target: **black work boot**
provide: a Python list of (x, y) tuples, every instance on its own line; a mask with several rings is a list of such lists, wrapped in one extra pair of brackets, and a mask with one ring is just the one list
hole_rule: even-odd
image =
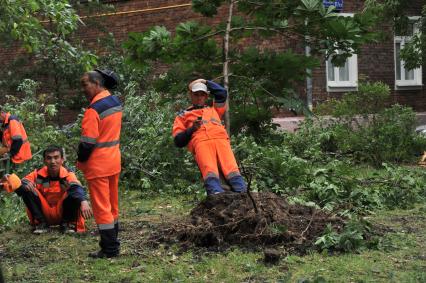
[(101, 250), (97, 252), (90, 253), (88, 257), (97, 258), (107, 258), (116, 257), (120, 254), (119, 253), (120, 244), (117, 238), (117, 233), (115, 227), (111, 229), (99, 230), (100, 237), (100, 241), (99, 244), (101, 248)]
[(117, 253), (116, 255), (108, 254), (104, 253), (101, 249), (100, 251), (88, 253), (90, 254), (88, 256), (92, 258), (110, 258), (117, 257), (118, 255)]

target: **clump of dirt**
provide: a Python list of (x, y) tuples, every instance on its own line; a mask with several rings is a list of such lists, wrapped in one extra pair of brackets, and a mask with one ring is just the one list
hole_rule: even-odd
[(226, 247), (230, 245), (237, 245), (250, 247), (257, 246), (267, 246), (280, 245), (302, 252), (308, 248), (312, 247), (317, 237), (321, 236), (327, 224), (331, 224), (336, 231), (340, 231), (344, 224), (343, 219), (328, 214), (312, 207), (297, 205), (289, 205), (285, 199), (272, 193), (255, 193), (247, 194), (226, 193), (209, 196), (192, 210), (188, 218), (180, 223), (161, 231), (161, 237), (156, 239), (166, 242), (177, 241), (186, 246), (213, 247)]

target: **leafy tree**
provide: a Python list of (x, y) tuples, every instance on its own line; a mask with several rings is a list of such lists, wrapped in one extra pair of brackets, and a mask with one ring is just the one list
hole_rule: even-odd
[[(49, 83), (49, 89), (52, 89), (53, 97), (59, 108), (65, 104), (63, 97), (64, 89), (68, 86), (76, 86), (81, 73), (97, 65), (97, 56), (83, 49), (80, 44), (72, 43), (70, 39), (82, 22), (68, 0), (34, 0), (26, 1), (18, 0), (14, 1), (6, 0), (0, 0), (0, 37), (9, 47), (11, 43), (24, 47), (31, 56), (28, 60), (19, 60), (17, 64), (22, 70), (15, 70), (23, 76), (41, 79)], [(15, 84), (8, 82), (3, 82), (10, 85), (13, 92), (16, 88), (16, 84), (20, 82), (21, 77), (15, 75), (16, 80)], [(8, 69), (6, 71), (12, 75), (12, 70)], [(21, 68), (23, 64), (26, 68)]]
[(3, 39), (19, 40), (27, 50), (31, 52), (39, 51), (47, 46), (54, 44), (62, 45), (62, 47), (70, 50), (70, 46), (63, 42), (64, 36), (68, 35), (75, 31), (80, 20), (75, 11), (66, 0), (17, 0), (13, 1), (9, 0), (0, 0), (0, 13), (2, 16), (0, 19), (0, 34)]
[[(179, 94), (185, 93), (188, 81), (197, 77), (221, 79), (226, 87), (231, 86), (229, 90), (232, 103), (231, 111), (239, 118), (233, 120), (233, 128), (237, 131), (243, 129), (256, 133), (271, 121), (271, 107), (282, 108), (295, 108), (299, 111), (309, 112), (297, 94), (297, 89), (308, 74), (306, 70), (318, 66), (319, 58), (331, 56), (333, 63), (342, 64), (352, 53), (357, 52), (362, 44), (375, 39), (370, 29), (373, 22), (367, 19), (368, 11), (353, 18), (339, 17), (334, 11), (334, 7), (325, 8), (320, 0), (288, 0), (274, 1), (230, 0), (226, 1), (214, 0), (193, 0), (193, 9), (207, 17), (211, 17), (218, 14), (223, 21), (216, 25), (205, 25), (192, 21), (179, 24), (173, 34), (164, 27), (157, 26), (144, 33), (131, 33), (125, 47), (129, 52), (130, 61), (140, 66), (155, 63), (166, 63), (170, 65), (170, 70), (156, 81), (157, 89), (171, 94), (171, 98), (176, 100)], [(313, 56), (306, 56), (300, 43), (297, 50), (286, 49), (278, 51), (271, 48), (261, 48), (254, 43), (265, 38), (271, 38), (277, 41), (306, 43), (311, 47)], [(251, 46), (244, 46), (248, 41)]]
[[(396, 34), (405, 34), (408, 28), (413, 24), (410, 20), (406, 11), (412, 5), (414, 5), (413, 1), (397, 0), (388, 0), (382, 1), (372, 0), (368, 0), (366, 5), (376, 13), (376, 24), (379, 26), (384, 24), (386, 25), (392, 22), (392, 28)], [(408, 69), (414, 69), (420, 67), (426, 63), (426, 4), (423, 4), (420, 17), (414, 24), (419, 26), (420, 33), (414, 34), (410, 42), (405, 44), (404, 49), (401, 50), (401, 57), (404, 61), (405, 65), (404, 66)]]

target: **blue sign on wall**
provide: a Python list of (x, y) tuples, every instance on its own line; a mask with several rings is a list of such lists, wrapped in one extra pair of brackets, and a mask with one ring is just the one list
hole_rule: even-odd
[(333, 6), (335, 7), (337, 11), (339, 11), (343, 10), (343, 0), (323, 0), (323, 3), (326, 8), (330, 7), (328, 6)]

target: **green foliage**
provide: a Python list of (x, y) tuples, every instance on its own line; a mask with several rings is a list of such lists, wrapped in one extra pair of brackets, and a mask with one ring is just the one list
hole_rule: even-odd
[[(426, 177), (424, 173), (382, 163), (382, 173), (362, 177), (353, 171), (354, 159), (348, 157), (337, 160), (335, 154), (331, 155), (328, 150), (335, 149), (343, 142), (344, 138), (348, 140), (348, 134), (334, 137), (328, 128), (316, 127), (311, 120), (307, 126), (294, 134), (289, 134), (284, 137), (269, 133), (269, 138), (262, 141), (257, 141), (251, 137), (240, 136), (234, 144), (237, 157), (241, 162), (244, 174), (247, 179), (251, 179), (251, 189), (258, 191), (272, 191), (287, 196), (291, 202), (313, 205), (332, 211), (338, 211), (341, 215), (362, 214), (367, 214), (378, 208), (406, 208), (424, 200), (425, 190), (422, 184)], [(369, 149), (364, 147), (357, 149), (361, 152)], [(387, 149), (389, 154), (393, 150)], [(373, 142), (370, 138), (369, 143)]]
[[(99, 63), (95, 54), (84, 49), (80, 43), (72, 42), (70, 39), (76, 31), (81, 20), (68, 0), (55, 1), (49, 0), (13, 1), (3, 0), (0, 3), (0, 37), (8, 46), (13, 41), (24, 47), (31, 55), (23, 54), (9, 66), (1, 71), (1, 76), (5, 80), (0, 80), (0, 85), (12, 94), (23, 78), (33, 77), (36, 73), (38, 78), (43, 78), (43, 84), (42, 89), (50, 89), (47, 99), (50, 103), (54, 103), (59, 111), (65, 106), (70, 106), (76, 100), (70, 95), (63, 95), (70, 89), (74, 90), (80, 86), (79, 81), (82, 73), (91, 69)], [(55, 117), (59, 123), (60, 114)], [(23, 64), (27, 68), (22, 68)]]
[(411, 208), (414, 204), (425, 200), (425, 190), (423, 184), (425, 180), (426, 176), (423, 172), (418, 172), (399, 167), (392, 166), (385, 164), (383, 173), (373, 175), (369, 177), (358, 177), (351, 172), (352, 166), (350, 163), (346, 164), (336, 161), (328, 164), (324, 167), (313, 170), (311, 175), (305, 178), (309, 180), (303, 194), (296, 195), (295, 200), (300, 202), (301, 198), (306, 202), (313, 202), (325, 209), (333, 211), (338, 210), (342, 215), (359, 214), (366, 214), (376, 209), (385, 207), (389, 209), (400, 208)]
[(385, 170), (384, 175), (376, 179), (382, 179), (382, 182), (377, 181), (374, 185), (379, 190), (384, 206), (391, 209), (396, 208), (405, 208), (403, 209), (413, 208), (414, 204), (425, 200), (426, 196), (426, 189), (424, 185), (426, 180), (426, 174), (422, 171), (415, 171), (408, 168), (399, 168), (395, 166), (387, 164), (383, 164)]
[(192, 0), (192, 5), (194, 10), (204, 15), (204, 16), (211, 17), (217, 14), (217, 9), (226, 1), (220, 0)]
[(316, 203), (321, 207), (330, 210), (338, 210), (351, 213), (355, 212), (360, 213), (367, 213), (375, 208), (381, 207), (381, 199), (378, 191), (370, 187), (361, 185), (363, 181), (351, 175), (351, 165), (336, 161), (330, 163), (323, 167), (313, 170), (305, 189), (305, 193), (297, 197)]
[(258, 191), (272, 191), (281, 194), (287, 194), (306, 183), (308, 179), (309, 165), (307, 161), (296, 156), (283, 147), (279, 141), (275, 143), (269, 142), (261, 144), (257, 143), (252, 137), (243, 136), (239, 136), (235, 148), (235, 152), (243, 167), (247, 178), (252, 177), (251, 189)]
[(7, 96), (7, 101), (3, 106), (3, 111), (7, 111), (18, 116), (23, 123), (30, 141), (33, 158), (17, 168), (17, 172), (21, 175), (41, 166), (43, 162), (41, 153), (48, 145), (52, 144), (63, 145), (68, 158), (72, 163), (75, 159), (75, 146), (78, 142), (79, 124), (70, 125), (66, 131), (59, 128), (59, 127), (49, 123), (49, 120), (53, 119), (57, 114), (57, 110), (55, 104), (49, 104), (47, 99), (46, 94), (37, 94), (38, 82), (26, 79), (20, 85), (18, 90), (24, 94), (22, 100), (16, 96)]
[[(2, 0), (0, 3), (0, 13), (2, 16), (0, 22), (0, 36), (20, 41), (27, 50), (31, 52), (36, 52), (42, 50), (46, 45), (50, 45), (59, 39), (70, 34), (75, 31), (80, 20), (74, 9), (71, 6), (66, 0), (51, 1), (53, 0), (23, 0), (14, 1)], [(65, 44), (63, 47), (67, 47)]]
[[(415, 69), (425, 64), (426, 60), (426, 6), (424, 3), (401, 0), (389, 0), (385, 1), (369, 0), (365, 2), (368, 10), (373, 11), (374, 19), (372, 17), (372, 21), (376, 26), (379, 31), (383, 26), (387, 26), (391, 23), (396, 34), (402, 35), (412, 23), (408, 16), (415, 16), (406, 12), (408, 8), (412, 8), (416, 5), (421, 6), (421, 14), (414, 15), (420, 17), (416, 22), (420, 29), (420, 33), (414, 36), (404, 47), (401, 51), (401, 59), (404, 60), (405, 67), (408, 69)], [(384, 39), (389, 40), (388, 34), (383, 36)]]
[(326, 228), (323, 235), (316, 240), (315, 244), (319, 249), (324, 250), (332, 250), (348, 252), (352, 252), (357, 251), (368, 246), (369, 242), (367, 239), (368, 235), (371, 230), (371, 224), (361, 218), (356, 220), (352, 220), (347, 223), (341, 232), (336, 232), (329, 223)]
[(364, 121), (365, 125), (360, 126), (354, 130), (352, 125), (346, 124), (335, 128), (336, 139), (340, 140), (339, 148), (344, 152), (351, 152), (357, 160), (368, 162), (377, 166), (384, 162), (398, 162), (409, 161), (413, 159), (415, 155), (422, 151), (426, 144), (425, 138), (414, 132), (415, 122), (415, 114), (411, 108), (395, 105), (390, 108), (385, 109), (376, 115), (372, 116), (369, 120)]
[[(156, 90), (167, 94), (169, 98), (174, 100), (186, 91), (186, 86), (191, 80), (201, 77), (209, 79), (224, 77), (223, 63), (224, 53), (229, 55), (229, 85), (232, 116), (238, 116), (232, 126), (234, 134), (243, 129), (255, 134), (271, 127), (271, 108), (282, 109), (290, 108), (300, 113), (311, 114), (298, 95), (297, 87), (308, 75), (306, 71), (320, 65), (317, 57), (332, 56), (333, 63), (340, 64), (354, 52), (358, 52), (361, 44), (372, 39), (369, 29), (371, 22), (363, 20), (362, 14), (356, 18), (348, 17), (338, 17), (331, 7), (326, 10), (320, 0), (264, 1), (235, 1), (235, 10), (231, 22), (229, 51), (217, 45), (218, 37), (226, 34), (226, 15), (221, 15), (222, 22), (216, 25), (208, 26), (193, 22), (182, 23), (178, 25), (174, 36), (162, 27), (153, 27), (150, 31), (140, 34), (131, 34), (124, 46), (128, 51), (130, 60), (137, 66), (161, 62), (170, 64), (170, 69), (154, 83)], [(290, 50), (280, 52), (250, 44), (246, 48), (241, 48), (243, 42), (256, 42), (262, 38), (274, 36), (285, 41), (289, 34), (297, 34), (304, 38), (312, 49), (313, 57), (295, 53)], [(193, 0), (193, 9), (208, 17), (216, 14), (230, 1), (212, 0)]]
[[(414, 128), (416, 123), (414, 111), (410, 108), (398, 105), (393, 105), (387, 108), (385, 107), (388, 102), (389, 87), (381, 82), (360, 84), (359, 91), (354, 93), (345, 94), (341, 100), (330, 102), (323, 107), (319, 106), (318, 113), (324, 113), (329, 110), (334, 117), (314, 122), (307, 121), (303, 126), (301, 130), (290, 144), (294, 146), (299, 146), (300, 138), (307, 138), (310, 145), (314, 143), (322, 149), (326, 148), (332, 152), (351, 155), (356, 160), (379, 166), (384, 162), (401, 162), (413, 160), (414, 156), (422, 152), (426, 146), (426, 139), (415, 133)], [(313, 133), (313, 135), (306, 137), (306, 133)], [(328, 137), (321, 141), (319, 137)]]
[(122, 177), (126, 187), (145, 190), (152, 192), (180, 192), (186, 193), (193, 192), (201, 184), (197, 166), (194, 164), (192, 156), (184, 149), (179, 149), (175, 147), (171, 134), (171, 127), (175, 114), (173, 106), (169, 104), (165, 105), (160, 104), (161, 98), (159, 94), (153, 91), (148, 92), (143, 96), (134, 95), (136, 94), (128, 87), (124, 108), (124, 115), (121, 142), (122, 148), (123, 168)]
[[(335, 117), (341, 117), (350, 119), (357, 115), (365, 115), (378, 113), (384, 109), (386, 105), (386, 103), (390, 96), (390, 90), (389, 86), (381, 82), (364, 82), (359, 84), (358, 91), (346, 93), (340, 100), (333, 100), (319, 105), (315, 112), (321, 114), (329, 114)], [(332, 110), (329, 112), (326, 110)]]
[(18, 196), (14, 194), (10, 194), (6, 195), (1, 192), (0, 195), (0, 233), (5, 230), (9, 229), (15, 225), (23, 222), (26, 218), (25, 209), (23, 203), (21, 203)]

